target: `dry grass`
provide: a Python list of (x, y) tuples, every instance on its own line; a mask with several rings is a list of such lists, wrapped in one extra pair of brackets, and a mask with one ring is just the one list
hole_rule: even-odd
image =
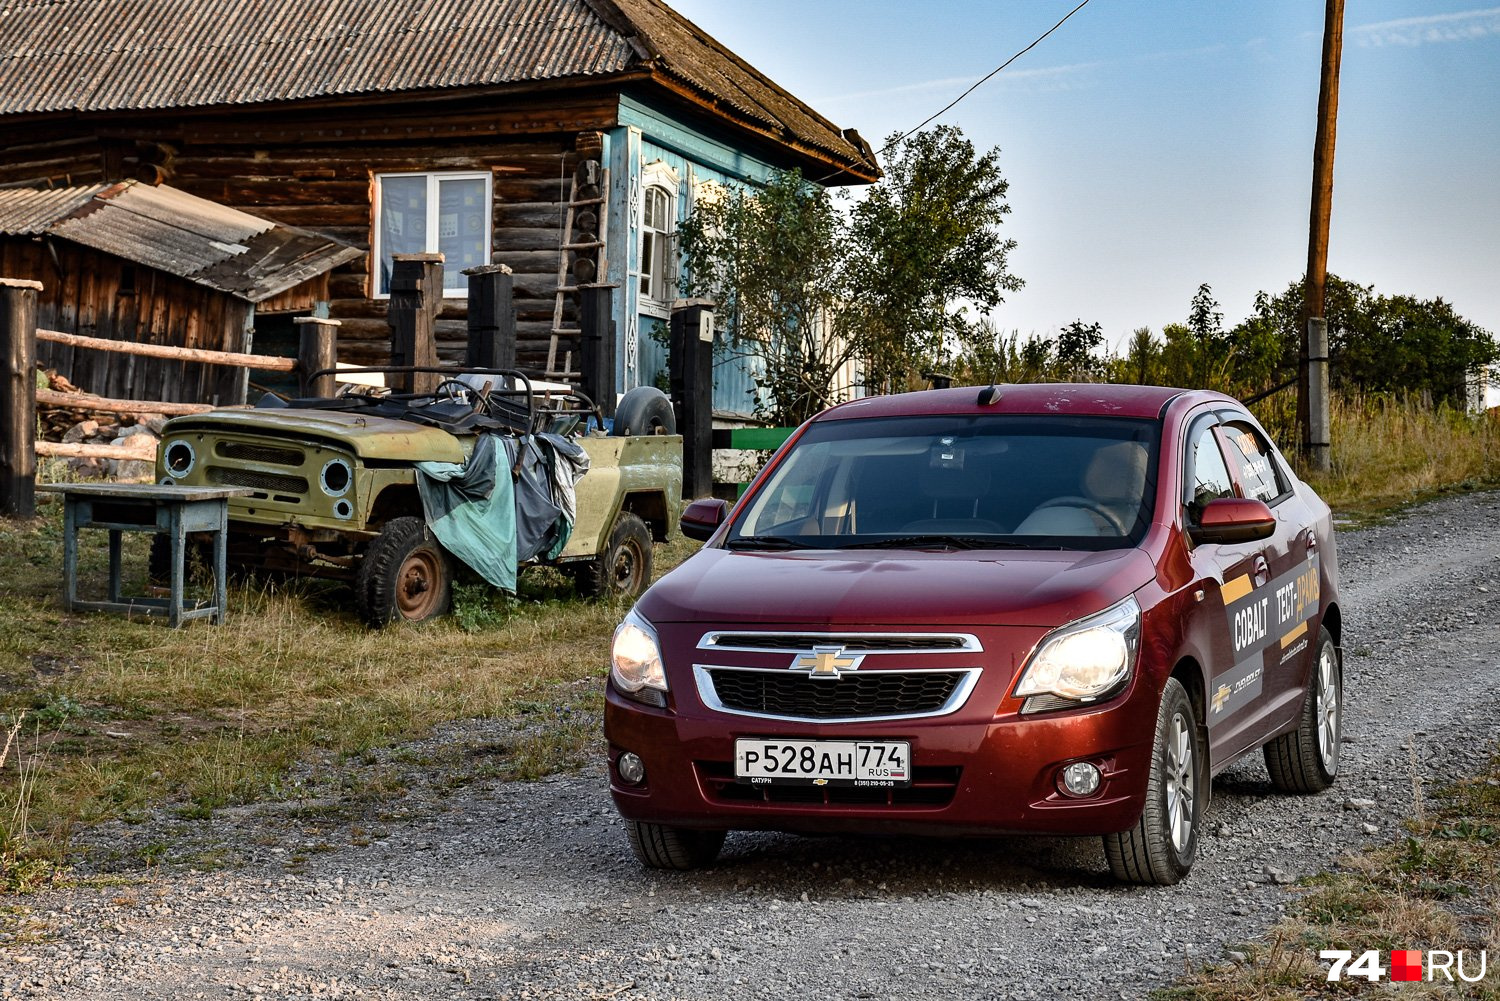
[[(1414, 399), (1371, 398), (1335, 398), (1332, 409), (1332, 471), (1327, 474), (1302, 474), (1335, 510), (1370, 513), (1409, 504), (1446, 490), (1479, 488), (1500, 483), (1500, 415), (1470, 416), (1446, 407), (1436, 408)], [(1284, 434), (1279, 439), (1285, 444), (1296, 440)]]
[[(1389, 996), (1397, 990), (1402, 998), (1459, 998), (1500, 1001), (1500, 813), (1500, 758), (1485, 773), (1427, 798), (1428, 819), (1409, 821), (1407, 838), (1345, 861), (1340, 871), (1315, 878), (1289, 918), (1271, 932), (1268, 943), (1242, 947), (1246, 962), (1207, 969), (1154, 996), (1161, 1001), (1190, 998), (1205, 1001), (1269, 1001), (1316, 997)], [(1465, 950), (1470, 974), (1478, 971), (1478, 952), (1488, 950), (1488, 975), (1481, 983), (1372, 983), (1347, 976), (1341, 983), (1327, 983), (1327, 967), (1317, 959), (1322, 949), (1381, 950), (1384, 966), (1390, 949)]]
[[(523, 599), (512, 603), (477, 587), (460, 593), (460, 615), (419, 626), (367, 631), (350, 612), (347, 589), (325, 583), (257, 584), (231, 588), (226, 624), (193, 623), (179, 630), (109, 614), (66, 614), (59, 609), (61, 550), (60, 513), (54, 508), (32, 523), (0, 523), (0, 706), (28, 712), (16, 731), (10, 765), (0, 768), (0, 889), (35, 885), (40, 873), (65, 864), (72, 830), (108, 818), (132, 818), (161, 805), (174, 806), (186, 816), (205, 816), (226, 805), (309, 794), (288, 785), (288, 772), (300, 761), (345, 762), (425, 736), (442, 723), (484, 717), (524, 719), (539, 704), (557, 710), (486, 764), (496, 777), (531, 778), (577, 764), (596, 741), (608, 639), (625, 607), (572, 600), (559, 574), (523, 582)], [(102, 593), (107, 572), (103, 533), (83, 533), (80, 557), (81, 593)], [(145, 536), (127, 536), (126, 566), (144, 568)], [(657, 553), (659, 570), (685, 556), (691, 544), (679, 543)]]

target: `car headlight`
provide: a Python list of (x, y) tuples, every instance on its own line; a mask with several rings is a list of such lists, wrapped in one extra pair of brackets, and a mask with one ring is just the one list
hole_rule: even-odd
[(611, 656), (611, 680), (621, 692), (650, 705), (666, 706), (664, 694), (668, 688), (656, 633), (652, 626), (632, 610), (614, 632)]
[[(1076, 621), (1054, 631), (1044, 638), (1022, 672), (1014, 694), (1019, 697), (1053, 696), (1069, 702), (1089, 702), (1116, 689), (1131, 675), (1139, 649), (1141, 610), (1135, 598), (1130, 596), (1100, 613)], [(1063, 706), (1044, 698), (1039, 704), (1023, 707), (1023, 712)]]

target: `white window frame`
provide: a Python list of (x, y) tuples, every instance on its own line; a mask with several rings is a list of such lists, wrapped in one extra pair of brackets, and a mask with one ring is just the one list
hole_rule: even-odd
[[(657, 160), (645, 165), (642, 170), (640, 207), (636, 221), (637, 231), (637, 267), (633, 274), (638, 294), (638, 312), (663, 318), (669, 318), (672, 302), (676, 297), (677, 265), (676, 232), (680, 183), (677, 171), (665, 162)], [(647, 206), (653, 190), (660, 190), (666, 197), (667, 228), (663, 230), (647, 229), (645, 220)], [(658, 275), (651, 273), (645, 250), (647, 232), (656, 234), (662, 245), (662, 273)], [(648, 277), (652, 280), (650, 293), (640, 291), (642, 279)]]
[[(390, 299), (390, 291), (380, 291), (380, 270), (385, 251), (383, 246), (382, 195), (384, 178), (425, 178), (428, 210), (422, 253), (438, 253), (440, 244), (440, 216), (430, 209), (439, 203), (439, 189), (442, 181), (480, 180), (484, 181), (483, 245), (486, 249), (485, 264), (493, 250), (493, 174), (489, 171), (451, 171), (433, 172), (413, 171), (373, 172), (372, 197), (371, 264), (369, 278), (370, 298), (380, 300)], [(467, 294), (467, 281), (456, 267), (450, 270), (445, 262), (443, 297), (448, 298), (464, 298)]]

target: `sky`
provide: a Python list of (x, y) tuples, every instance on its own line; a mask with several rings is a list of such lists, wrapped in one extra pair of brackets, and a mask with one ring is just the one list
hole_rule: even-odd
[[(1118, 346), (1134, 329), (1185, 321), (1195, 289), (1209, 283), (1230, 327), (1251, 312), (1256, 291), (1281, 292), (1305, 273), (1324, 8), (1318, 0), (1091, 0), (1071, 19), (935, 122), (956, 125), (982, 150), (998, 147), (1012, 211), (1002, 229), (1017, 242), (1010, 269), (1026, 283), (992, 314), (1000, 330), (1045, 335), (1076, 319), (1101, 323), (1108, 342)], [(1328, 268), (1379, 293), (1446, 299), (1464, 317), (1500, 335), (1500, 7), (1439, 0), (1346, 0)], [(666, 0), (670, 5), (838, 126), (856, 128), (877, 150), (895, 133), (910, 130), (1056, 24), (1079, 0)]]

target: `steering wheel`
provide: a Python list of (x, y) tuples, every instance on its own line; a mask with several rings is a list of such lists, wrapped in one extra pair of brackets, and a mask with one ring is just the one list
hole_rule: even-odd
[(1084, 509), (1098, 516), (1122, 536), (1129, 535), (1129, 530), (1118, 516), (1095, 500), (1078, 495), (1066, 495), (1049, 499), (1036, 507), (1033, 511), (1039, 511), (1047, 508), (1064, 507)]
[(482, 402), (482, 397), (474, 388), (455, 378), (445, 378), (433, 391), (434, 398), (440, 400), (446, 399), (458, 402), (477, 410)]

